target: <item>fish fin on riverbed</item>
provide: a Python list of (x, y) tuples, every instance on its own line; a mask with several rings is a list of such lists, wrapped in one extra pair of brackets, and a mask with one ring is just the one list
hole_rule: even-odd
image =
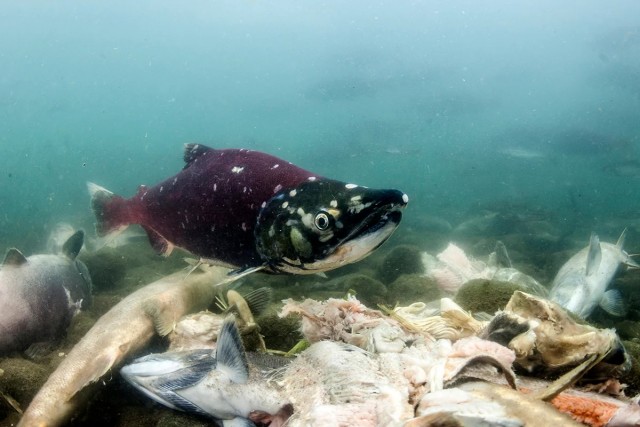
[(27, 258), (16, 248), (10, 248), (6, 253), (3, 263), (4, 266), (11, 266), (18, 267), (28, 262)]
[(585, 271), (587, 276), (590, 276), (598, 270), (602, 257), (601, 245), (598, 237), (594, 232), (591, 235), (586, 264)]
[(224, 372), (230, 380), (235, 383), (246, 383), (249, 375), (248, 367), (248, 363), (240, 334), (237, 327), (233, 316), (229, 316), (225, 320), (218, 338), (217, 349), (216, 347), (217, 370)]
[(611, 290), (606, 291), (603, 296), (599, 303), (600, 307), (608, 313), (614, 316), (621, 317), (625, 316), (627, 312), (622, 295), (619, 291), (614, 289), (609, 289)]

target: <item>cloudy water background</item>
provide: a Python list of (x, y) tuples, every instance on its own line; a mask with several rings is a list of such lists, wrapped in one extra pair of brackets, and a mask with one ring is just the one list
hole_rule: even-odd
[(177, 172), (182, 167), (182, 144), (195, 141), (217, 147), (245, 147), (269, 152), (325, 176), (375, 187), (396, 187), (409, 194), (411, 201), (399, 233), (421, 230), (419, 225), (446, 220), (454, 227), (474, 213), (507, 208), (513, 213), (545, 212), (569, 228), (580, 221), (586, 229), (601, 230), (612, 217), (631, 223), (638, 219), (640, 171), (640, 3), (636, 1), (437, 2), (305, 1), (61, 1), (5, 1), (0, 11), (0, 247), (18, 246), (28, 252), (38, 249), (52, 225), (61, 220), (85, 227), (92, 222), (85, 182), (94, 181), (121, 195), (131, 196), (139, 184), (152, 184)]

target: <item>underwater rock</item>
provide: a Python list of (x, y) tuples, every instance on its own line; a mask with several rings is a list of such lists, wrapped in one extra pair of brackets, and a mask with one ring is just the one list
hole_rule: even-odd
[(618, 334), (623, 340), (627, 340), (636, 342), (640, 342), (640, 322), (628, 320), (622, 320), (622, 321), (615, 323), (615, 329)]
[(86, 265), (91, 274), (93, 284), (98, 291), (113, 289), (125, 275), (128, 265), (125, 259), (120, 255), (116, 249), (109, 248), (105, 248), (97, 252), (83, 255), (82, 260)]
[(383, 283), (388, 284), (397, 279), (400, 275), (407, 274), (424, 274), (424, 268), (422, 261), (421, 249), (416, 246), (402, 244), (404, 245), (397, 245), (388, 252), (379, 266), (378, 276)]
[(417, 301), (424, 301), (426, 302), (438, 300), (442, 297), (442, 293), (433, 279), (419, 274), (403, 274), (396, 278), (387, 288), (387, 294), (385, 299), (388, 304), (395, 305), (407, 305)]
[(631, 369), (620, 377), (620, 381), (627, 385), (626, 394), (632, 396), (640, 394), (640, 343), (629, 341), (622, 341), (628, 353), (631, 360)]
[(371, 277), (361, 274), (350, 274), (339, 279), (341, 283), (339, 286), (345, 294), (349, 292), (354, 292), (362, 303), (368, 306), (374, 307), (385, 302), (385, 297), (387, 293), (387, 289), (383, 283)]
[(47, 378), (49, 371), (46, 367), (26, 359), (20, 358), (5, 358), (0, 363), (0, 369), (5, 372), (0, 379), (0, 390), (14, 398), (21, 406), (24, 409), (38, 391), (39, 387)]
[(280, 317), (274, 312), (268, 312), (258, 317), (257, 322), (260, 324), (261, 332), (267, 341), (266, 344), (269, 349), (284, 351), (288, 351), (294, 347), (303, 337), (300, 330), (299, 320), (293, 316), (289, 317)]
[(524, 291), (523, 287), (517, 284), (512, 283), (486, 279), (475, 279), (467, 282), (460, 288), (454, 298), (455, 302), (465, 309), (473, 313), (486, 312), (484, 313), (492, 314), (506, 306), (515, 291)]

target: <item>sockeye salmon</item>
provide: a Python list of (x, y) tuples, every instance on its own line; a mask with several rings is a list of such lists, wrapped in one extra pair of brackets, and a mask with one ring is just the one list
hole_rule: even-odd
[(260, 269), (273, 273), (310, 274), (330, 270), (362, 259), (387, 240), (399, 224), (408, 196), (400, 191), (391, 189), (373, 189), (322, 177), (269, 154), (243, 149), (213, 149), (199, 144), (187, 144), (184, 153), (185, 166), (182, 171), (152, 187), (141, 186), (134, 197), (125, 199), (93, 183), (88, 183), (92, 208), (97, 218), (96, 231), (101, 236), (124, 228), (130, 224), (140, 224), (147, 233), (153, 249), (167, 256), (174, 247), (180, 247), (209, 262), (241, 270)]

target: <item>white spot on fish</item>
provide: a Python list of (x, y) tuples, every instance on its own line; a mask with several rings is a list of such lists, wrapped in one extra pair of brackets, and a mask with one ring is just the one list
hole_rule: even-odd
[(402, 199), (404, 203), (408, 203), (409, 199), (407, 194), (403, 194), (402, 197)]
[(275, 188), (274, 186), (274, 191), (272, 192), (276, 193), (278, 192), (282, 189), (282, 185), (278, 184)]
[(275, 169), (279, 167), (279, 164), (274, 164), (271, 168), (271, 169)]
[(173, 181), (172, 185), (175, 185), (177, 181), (177, 177), (175, 177)]
[(266, 202), (264, 202), (261, 204), (261, 208), (264, 208), (266, 206)]
[(243, 186), (243, 193), (246, 193), (247, 189), (246, 185), (244, 188)]
[(331, 200), (330, 205), (331, 207), (336, 208), (337, 208), (338, 204), (337, 200)]
[(213, 190), (214, 188), (214, 192), (217, 191), (217, 183), (214, 183)]
[(159, 191), (162, 192), (163, 190), (163, 186), (161, 186)]
[(184, 223), (181, 222), (181, 226), (184, 230), (186, 228)]
[(244, 221), (241, 225), (242, 230), (246, 232), (247, 230), (246, 222), (245, 224)]
[(310, 181), (315, 181), (317, 178), (314, 176), (312, 176), (307, 179)]
[(308, 228), (312, 228), (314, 227), (313, 220), (313, 215), (310, 213), (305, 213), (305, 211), (301, 208), (297, 208), (297, 213), (301, 218), (302, 223)]
[(244, 167), (235, 166), (231, 169), (232, 173), (237, 173), (237, 174), (241, 173), (244, 169)]
[(211, 226), (210, 231), (213, 232), (215, 231), (215, 226)]
[(282, 204), (282, 208), (287, 208), (288, 206), (288, 202), (286, 201)]
[(350, 199), (351, 202), (356, 202), (356, 203), (361, 201), (362, 200), (362, 196), (358, 195), (359, 196), (355, 196)]
[(353, 189), (358, 187), (358, 185), (349, 183), (345, 185), (345, 188), (348, 189)]
[(289, 192), (290, 197), (295, 197), (297, 193), (298, 192), (294, 189)]

